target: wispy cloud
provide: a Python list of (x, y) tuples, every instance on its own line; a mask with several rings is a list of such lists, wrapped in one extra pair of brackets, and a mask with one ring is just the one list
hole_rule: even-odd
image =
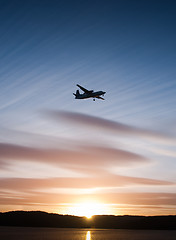
[[(62, 149), (49, 149), (35, 148), (17, 145), (4, 143), (0, 143), (0, 160), (1, 164), (4, 164), (4, 159), (12, 161), (13, 160), (24, 161), (26, 160), (51, 163), (58, 165), (71, 167), (72, 166), (87, 166), (98, 167), (110, 165), (114, 164), (121, 165), (121, 166), (141, 164), (151, 162), (144, 157), (134, 153), (118, 149), (102, 147), (97, 147), (89, 145), (83, 147), (81, 146), (77, 149), (70, 150)], [(8, 161), (5, 162), (8, 164)]]
[(123, 193), (119, 194), (115, 193), (113, 193), (108, 195), (106, 194), (100, 194), (107, 203), (109, 202), (114, 203), (125, 204), (144, 205), (176, 205), (176, 193)]
[(175, 185), (175, 183), (167, 181), (144, 178), (130, 177), (117, 175), (106, 174), (108, 175), (102, 176), (86, 177), (80, 178), (82, 177), (68, 177), (48, 178), (42, 179), (36, 178), (31, 179), (25, 178), (2, 178), (0, 184), (0, 188), (6, 190), (4, 189), (8, 189), (11, 191), (20, 191), (24, 192), (33, 191), (39, 191), (42, 189), (48, 191), (46, 190), (54, 188), (57, 189), (64, 188), (64, 189), (68, 188), (68, 194), (70, 188), (79, 189), (88, 189), (92, 188), (93, 189), (100, 188), (104, 188), (103, 193), (106, 188), (118, 187), (133, 186), (137, 185), (146, 186), (170, 186)]
[(58, 111), (51, 110), (47, 111), (46, 110), (47, 115), (57, 121), (63, 120), (64, 124), (65, 123), (73, 124), (79, 126), (83, 126), (89, 129), (95, 130), (99, 130), (100, 134), (102, 130), (102, 132), (108, 132), (112, 134), (120, 134), (134, 137), (135, 136), (143, 138), (152, 140), (158, 142), (168, 143), (169, 142), (174, 144), (176, 141), (175, 137), (170, 135), (171, 134), (166, 134), (159, 131), (156, 131), (148, 129), (132, 126), (118, 122), (114, 121), (84, 114), (80, 113), (62, 111)]
[(132, 193), (117, 193), (103, 194), (99, 193), (93, 194), (66, 194), (62, 193), (60, 194), (56, 193), (36, 192), (24, 193), (23, 195), (17, 192), (13, 192), (15, 193), (6, 194), (0, 198), (0, 202), (1, 206), (5, 205), (10, 206), (17, 207), (23, 206), (24, 209), (26, 205), (28, 209), (43, 209), (47, 206), (50, 210), (54, 206), (55, 209), (60, 208), (64, 204), (71, 204), (83, 202), (89, 199), (101, 202), (103, 198), (104, 204), (112, 205), (113, 209), (122, 205), (127, 207), (133, 209), (133, 215), (136, 211), (136, 208), (141, 207), (140, 215), (143, 211), (143, 206), (148, 209), (156, 207), (156, 208), (160, 207), (169, 212), (173, 214), (176, 214), (174, 207), (176, 204), (176, 193), (140, 193), (136, 192)]

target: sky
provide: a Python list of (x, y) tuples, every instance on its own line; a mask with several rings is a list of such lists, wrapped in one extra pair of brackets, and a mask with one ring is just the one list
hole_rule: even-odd
[[(86, 0), (65, 1), (47, 0), (13, 1), (5, 0), (0, 2), (0, 212), (19, 210), (37, 210), (82, 216), (89, 216), (97, 214), (130, 215), (161, 215), (176, 214), (176, 64), (176, 30), (175, 26), (176, 18), (176, 2), (171, 0), (115, 0)], [(78, 89), (76, 83), (90, 90), (105, 91), (105, 101), (88, 99), (84, 100), (75, 99), (73, 94)]]

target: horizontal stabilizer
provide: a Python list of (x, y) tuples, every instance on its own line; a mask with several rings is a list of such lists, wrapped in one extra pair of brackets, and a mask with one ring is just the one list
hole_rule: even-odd
[(106, 100), (105, 99), (99, 96), (95, 98), (97, 98), (102, 100)]

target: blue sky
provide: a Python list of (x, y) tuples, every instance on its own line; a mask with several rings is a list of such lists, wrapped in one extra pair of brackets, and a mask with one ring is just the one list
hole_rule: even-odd
[[(175, 186), (176, 128), (175, 124), (176, 116), (176, 69), (175, 65), (176, 59), (175, 1), (145, 1), (111, 0), (104, 1), (0, 1), (0, 138), (0, 176), (3, 183), (0, 187), (2, 211), (20, 209), (37, 209), (65, 213), (69, 213), (69, 209), (65, 209), (62, 204), (80, 204), (83, 198), (107, 204), (109, 211), (102, 210), (100, 214), (108, 213), (113, 214), (174, 214), (175, 204), (174, 200), (176, 192)], [(76, 83), (90, 89), (106, 91), (105, 101), (97, 100), (76, 100), (72, 93), (76, 91)], [(41, 197), (41, 192), (50, 195), (40, 206), (36, 203)], [(77, 183), (73, 184), (69, 177), (83, 181), (81, 188)], [(17, 199), (15, 203), (6, 204), (8, 196)], [(136, 194), (145, 194), (145, 201), (135, 198)], [(57, 192), (58, 202), (52, 202), (52, 195)], [(113, 194), (122, 194), (121, 199), (114, 200)], [(75, 199), (70, 203), (68, 197), (71, 192)], [(18, 202), (18, 196), (24, 197), (24, 202)], [(48, 188), (44, 188), (42, 181), (48, 182)], [(64, 177), (69, 184), (60, 184)], [(111, 179), (108, 186), (103, 186), (107, 179)], [(130, 194), (128, 203), (123, 194)], [(19, 181), (16, 188), (12, 185), (14, 181)], [(109, 199), (100, 195), (109, 193)], [(30, 181), (25, 184), (22, 189), (21, 182)], [(162, 198), (168, 198), (168, 202), (162, 202)], [(35, 189), (35, 181), (40, 181)], [(99, 180), (94, 179), (95, 172)], [(80, 162), (84, 158), (84, 165)], [(115, 185), (119, 181), (121, 185)], [(78, 211), (77, 215), (83, 214)]]

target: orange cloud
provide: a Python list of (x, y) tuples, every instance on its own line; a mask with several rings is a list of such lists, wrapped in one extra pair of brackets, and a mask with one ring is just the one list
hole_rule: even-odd
[(0, 182), (0, 189), (8, 189), (12, 191), (25, 191), (25, 192), (29, 191), (45, 189), (56, 188), (69, 188), (79, 189), (79, 188), (83, 189), (94, 188), (98, 188), (121, 187), (128, 186), (137, 185), (166, 186), (173, 185), (176, 183), (167, 181), (159, 180), (144, 178), (130, 177), (117, 175), (107, 174), (107, 175), (94, 177), (76, 178), (62, 178), (64, 177), (56, 178), (37, 179), (19, 178), (2, 178)]
[(60, 204), (72, 204), (87, 201), (85, 200), (90, 199), (93, 201), (103, 202), (105, 204), (112, 205), (113, 209), (114, 208), (119, 205), (125, 205), (130, 208), (130, 207), (137, 208), (141, 207), (142, 210), (143, 206), (145, 209), (148, 205), (148, 208), (159, 207), (172, 207), (176, 205), (176, 193), (137, 193), (139, 192), (133, 193), (117, 193), (103, 194), (99, 193), (89, 195), (81, 194), (63, 194), (36, 192), (30, 192), (30, 194), (26, 193), (20, 194), (14, 192), (10, 194), (5, 196), (1, 196), (0, 201), (0, 205), (17, 205), (21, 206), (30, 205), (34, 207), (38, 205), (38, 208), (42, 208), (47, 205), (49, 210), (52, 205), (58, 206)]
[[(4, 159), (12, 161), (13, 160), (23, 161), (28, 160), (32, 161), (45, 162), (52, 164), (56, 164), (60, 166), (71, 167), (87, 166), (98, 167), (110, 165), (130, 166), (142, 164), (150, 162), (149, 160), (142, 156), (134, 153), (118, 149), (103, 147), (97, 147), (89, 145), (85, 146), (80, 146), (79, 149), (72, 150), (58, 149), (47, 149), (27, 147), (13, 144), (0, 143), (0, 163), (4, 165)], [(8, 164), (7, 160), (5, 164)]]

